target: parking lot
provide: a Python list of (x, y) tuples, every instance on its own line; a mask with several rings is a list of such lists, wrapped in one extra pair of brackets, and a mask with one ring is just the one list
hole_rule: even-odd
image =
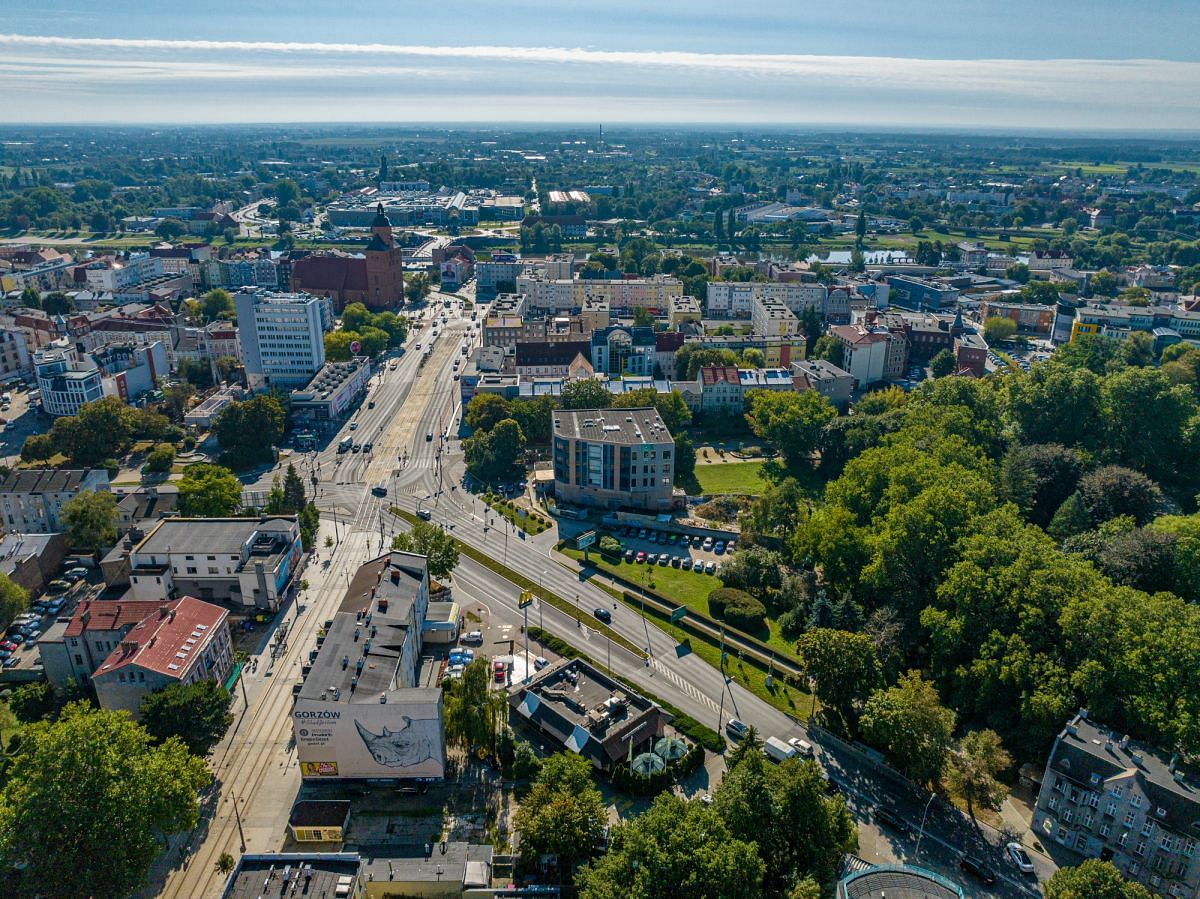
[(736, 541), (717, 536), (682, 535), (653, 529), (628, 526), (614, 529), (604, 535), (615, 537), (621, 542), (623, 561), (631, 563), (651, 564), (682, 569), (686, 566), (693, 571), (719, 575), (722, 567), (728, 562), (736, 548)]
[(10, 464), (15, 462), (27, 437), (43, 429), (39, 427), (37, 409), (30, 409), (30, 392), (23, 387), (7, 387), (2, 390), (12, 395), (7, 409), (2, 408), (4, 404), (0, 401), (0, 457)]
[(29, 610), (16, 617), (6, 630), (0, 643), (0, 664), (5, 669), (32, 667), (41, 662), (37, 646), (42, 635), (58, 618), (71, 614), (80, 598), (86, 597), (91, 586), (88, 581), (94, 570), (74, 564), (76, 560), (66, 559), (62, 567), (62, 575), (47, 585), (46, 591), (31, 603)]

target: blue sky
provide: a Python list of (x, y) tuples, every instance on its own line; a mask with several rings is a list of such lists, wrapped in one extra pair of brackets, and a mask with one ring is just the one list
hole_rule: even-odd
[(1056, 0), (993, 2), (926, 0), (695, 2), (611, 0), (579, 9), (576, 4), (538, 0), (438, 3), (293, 0), (290, 4), (224, 0), (196, 3), (90, 0), (7, 0), (0, 24), (0, 115), (13, 122), (277, 122), (316, 121), (559, 122), (839, 124), (868, 128), (937, 126), (954, 128), (1200, 130), (1200, 3), (1162, 0)]

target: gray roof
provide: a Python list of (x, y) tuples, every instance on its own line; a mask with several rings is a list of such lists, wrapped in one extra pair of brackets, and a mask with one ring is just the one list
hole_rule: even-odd
[(222, 899), (261, 899), (265, 896), (279, 897), (290, 894), (293, 886), (285, 887), (285, 876), (297, 878), (294, 884), (296, 895), (302, 895), (306, 899), (339, 899), (353, 894), (353, 889), (339, 894), (337, 889), (340, 878), (351, 885), (357, 882), (360, 861), (357, 855), (349, 853), (272, 853), (257, 855), (243, 855)]
[(621, 445), (656, 444), (672, 442), (672, 438), (656, 409), (650, 408), (635, 409), (611, 408), (592, 410), (556, 410), (554, 416), (554, 433), (556, 437), (586, 440), (595, 443), (608, 443)]
[[(361, 872), (364, 880), (401, 883), (449, 881), (484, 888), (490, 886), (490, 871), (493, 853), (492, 846), (455, 842), (443, 842), (431, 845), (431, 854), (426, 855), (424, 846), (413, 846), (407, 854), (402, 851), (404, 847), (384, 846), (377, 856), (363, 851)], [(487, 880), (481, 883), (482, 876), (487, 876)]]
[(56, 469), (19, 469), (11, 472), (0, 487), (0, 493), (17, 493), (32, 494), (68, 492), (78, 490), (84, 481), (94, 470)]
[(1088, 719), (1084, 709), (1067, 724), (1057, 741), (1046, 769), (1092, 790), (1113, 779), (1133, 777), (1154, 807), (1147, 812), (1163, 826), (1195, 838), (1200, 820), (1200, 780), (1190, 768), (1173, 760), (1172, 755), (1130, 739)]
[(137, 553), (150, 554), (188, 551), (197, 554), (239, 554), (246, 541), (259, 532), (286, 534), (296, 523), (295, 516), (268, 516), (261, 518), (171, 518), (162, 520), (136, 549)]

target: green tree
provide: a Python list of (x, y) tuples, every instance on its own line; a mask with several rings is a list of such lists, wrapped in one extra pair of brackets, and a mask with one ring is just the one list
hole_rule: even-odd
[(814, 628), (802, 635), (797, 644), (804, 675), (812, 684), (817, 697), (825, 707), (839, 717), (844, 725), (848, 725), (854, 720), (859, 705), (880, 685), (881, 671), (872, 641), (867, 635), (826, 628)]
[(301, 195), (299, 187), (295, 181), (291, 179), (285, 178), (276, 181), (273, 188), (273, 192), (276, 203), (278, 207), (285, 207), (289, 205), (298, 203)]
[(37, 289), (31, 286), (27, 286), (22, 291), (20, 299), (20, 305), (32, 309), (41, 309), (41, 298)]
[(594, 379), (583, 379), (571, 382), (563, 386), (559, 400), (562, 409), (596, 409), (607, 408), (612, 405), (613, 396), (601, 381)]
[(673, 480), (675, 484), (682, 485), (690, 483), (694, 478), (696, 459), (696, 451), (693, 443), (687, 434), (681, 432), (674, 437), (675, 453)]
[(553, 414), (556, 407), (554, 399), (549, 396), (540, 396), (527, 400), (513, 400), (510, 407), (510, 417), (518, 423), (522, 433), (530, 444), (544, 445), (549, 443), (552, 435)]
[(411, 304), (417, 304), (423, 301), (428, 296), (432, 289), (432, 283), (428, 275), (423, 272), (419, 272), (405, 279), (404, 293), (407, 301)]
[(860, 209), (857, 217), (855, 226), (856, 244), (860, 247), (865, 239), (867, 228), (867, 223), (865, 210)]
[(426, 521), (417, 521), (409, 531), (398, 534), (393, 538), (392, 549), (419, 554), (426, 557), (430, 576), (436, 579), (443, 580), (449, 577), (459, 560), (459, 551), (456, 541), (448, 533), (438, 526)]
[(1195, 395), (1185, 386), (1172, 386), (1160, 370), (1146, 368), (1127, 368), (1104, 377), (1100, 387), (1101, 419), (1106, 426), (1105, 433), (1108, 458), (1164, 482), (1171, 482), (1182, 472), (1180, 447), (1187, 446), (1187, 435), (1197, 411)]
[(844, 346), (837, 338), (831, 335), (826, 334), (817, 338), (812, 349), (812, 354), (814, 358), (825, 360), (836, 366), (842, 366), (844, 359)]
[(176, 457), (176, 451), (174, 445), (169, 443), (162, 443), (155, 446), (147, 456), (145, 464), (146, 470), (153, 473), (164, 474), (170, 472)]
[(24, 864), (23, 879), (43, 895), (121, 899), (139, 890), (161, 848), (161, 837), (196, 826), (199, 810), (197, 791), (212, 779), (202, 759), (190, 755), (183, 744), (175, 739), (155, 747), (149, 734), (124, 712), (91, 709), (83, 703), (69, 705), (55, 722), (32, 724), (23, 731), (21, 748), (0, 798), (0, 855), (10, 864)]
[(958, 366), (953, 352), (948, 349), (942, 349), (931, 358), (929, 365), (931, 375), (935, 378), (941, 378), (953, 374)]
[(1006, 317), (993, 316), (984, 321), (984, 338), (989, 345), (1005, 341), (1011, 338), (1016, 334), (1017, 328), (1016, 322)]
[(672, 434), (679, 434), (691, 421), (691, 413), (679, 391), (673, 390), (668, 393), (660, 393), (651, 387), (629, 391), (612, 397), (611, 408), (654, 408), (658, 412), (664, 423)]
[(817, 340), (822, 336), (824, 330), (821, 315), (815, 305), (806, 305), (801, 314), (801, 326), (806, 340), (806, 357), (814, 357)]
[(185, 379), (176, 384), (170, 385), (164, 388), (164, 406), (170, 419), (177, 423), (182, 423), (189, 408), (191, 399), (195, 395), (196, 390), (192, 383)]
[(442, 686), (444, 697), (444, 724), (447, 743), (469, 751), (479, 746), (490, 750), (495, 748), (498, 728), (503, 723), (504, 693), (490, 689), (491, 667), (488, 660), (479, 657), (468, 664), (459, 679), (445, 679)]
[(961, 739), (948, 758), (943, 775), (943, 782), (950, 791), (964, 800), (972, 820), (978, 828), (975, 812), (976, 807), (998, 810), (1007, 791), (998, 778), (1011, 764), (1011, 758), (1003, 748), (999, 736), (992, 730), (977, 730), (969, 733)]
[(189, 517), (219, 518), (231, 516), (241, 508), (242, 485), (232, 471), (216, 464), (195, 464), (188, 467), (178, 485), (180, 514)]
[(512, 405), (507, 399), (497, 394), (481, 393), (473, 397), (467, 407), (466, 423), (474, 431), (490, 431), (498, 422), (511, 417)]
[(351, 344), (360, 340), (360, 335), (355, 331), (342, 329), (328, 332), (323, 336), (324, 350), (327, 361), (338, 362), (349, 361), (352, 357)]
[(1029, 520), (1041, 527), (1047, 527), (1053, 515), (1077, 488), (1081, 469), (1078, 453), (1059, 444), (1013, 445), (1002, 461), (999, 481), (1004, 498), (1015, 502)]
[(1111, 862), (1098, 859), (1087, 859), (1077, 866), (1060, 868), (1044, 885), (1044, 896), (1048, 899), (1152, 899), (1154, 894), (1141, 884), (1126, 879)]
[(1079, 493), (1075, 491), (1063, 502), (1055, 512), (1046, 528), (1047, 533), (1056, 540), (1063, 541), (1068, 538), (1084, 532), (1092, 526), (1091, 517), (1087, 510)]
[(1148, 530), (1173, 536), (1174, 561), (1172, 567), (1173, 582), (1170, 589), (1176, 595), (1193, 602), (1200, 600), (1200, 515), (1194, 514), (1189, 516), (1177, 515), (1160, 516), (1148, 525)]
[(1124, 515), (1131, 516), (1138, 525), (1145, 525), (1163, 508), (1164, 498), (1158, 485), (1141, 473), (1122, 466), (1112, 465), (1095, 469), (1082, 476), (1079, 482), (1079, 495), (1093, 525)]
[(139, 706), (140, 722), (158, 744), (165, 744), (170, 738), (178, 738), (194, 755), (202, 757), (223, 737), (233, 719), (230, 709), (232, 698), (230, 693), (223, 685), (211, 680), (204, 680), (189, 684), (172, 684), (163, 689), (144, 696)]
[(837, 412), (828, 399), (815, 391), (804, 391), (799, 393), (752, 390), (747, 393), (748, 409), (745, 417), (753, 433), (760, 438), (771, 441), (780, 451), (787, 466), (794, 471), (811, 464), (811, 457), (819, 444), (824, 426), (838, 416)]
[(50, 436), (58, 451), (68, 456), (73, 464), (82, 467), (93, 467), (124, 452), (131, 442), (134, 424), (134, 410), (116, 397), (105, 397), (99, 400), (83, 404), (76, 415), (56, 419), (50, 430)]
[(283, 437), (286, 414), (279, 399), (274, 394), (261, 394), (245, 401), (235, 401), (224, 409), (214, 422), (213, 430), (230, 463), (238, 467), (273, 460), (275, 447)]
[(1021, 263), (1013, 263), (1006, 268), (1005, 277), (1020, 284), (1025, 284), (1029, 281), (1030, 275), (1030, 271), (1028, 265)]
[(1112, 297), (1116, 295), (1117, 291), (1117, 281), (1115, 276), (1106, 269), (1091, 274), (1089, 281), (1089, 287), (1092, 295), (1099, 297)]
[(917, 783), (928, 784), (940, 775), (952, 745), (956, 714), (942, 705), (936, 687), (915, 670), (902, 675), (895, 686), (875, 691), (865, 702), (860, 722), (866, 740), (887, 752), (895, 765)]
[(633, 319), (633, 325), (639, 327), (653, 327), (655, 323), (654, 314), (644, 307), (639, 306), (634, 308)]
[(1020, 288), (1020, 300), (1024, 303), (1047, 305), (1054, 305), (1060, 298), (1059, 290), (1055, 284), (1047, 281), (1029, 281)]
[(1144, 368), (1153, 365), (1155, 356), (1153, 345), (1153, 337), (1146, 331), (1135, 331), (1122, 340), (1120, 346), (1120, 359), (1125, 365)]
[(785, 569), (780, 553), (765, 547), (752, 545), (738, 550), (731, 561), (726, 562), (722, 569), (722, 581), (724, 586), (746, 591), (763, 602), (771, 602), (782, 586), (782, 576)]
[(571, 753), (558, 753), (546, 759), (529, 792), (513, 817), (513, 827), (520, 835), (521, 867), (527, 870), (535, 865), (541, 856), (556, 856), (561, 880), (568, 880), (578, 865), (589, 860), (598, 854), (607, 818), (604, 801), (592, 781), (589, 762), (581, 756)]
[(233, 871), (236, 866), (236, 862), (233, 856), (227, 852), (222, 852), (218, 859), (214, 864), (214, 869), (216, 873), (222, 876), (227, 876)]
[(742, 367), (754, 369), (765, 367), (765, 357), (761, 349), (750, 347), (743, 350), (741, 362)]
[(203, 315), (206, 322), (211, 322), (219, 320), (234, 320), (236, 315), (232, 298), (228, 291), (219, 288), (208, 291), (204, 296), (201, 305)]
[(22, 684), (14, 690), (9, 700), (9, 708), (18, 721), (27, 724), (46, 719), (58, 713), (63, 705), (53, 688), (46, 680)]
[(118, 513), (116, 499), (113, 494), (107, 491), (84, 490), (62, 505), (61, 518), (70, 546), (93, 553), (116, 543), (117, 535)]
[(1100, 378), (1091, 370), (1059, 364), (1057, 352), (1054, 361), (1033, 365), (1029, 374), (1005, 379), (1009, 388), (1009, 412), (1024, 443), (1059, 444), (1068, 447), (1089, 450), (1097, 449), (1104, 439), (1105, 427), (1100, 390)]
[(29, 601), (29, 594), (26, 589), (13, 581), (6, 574), (0, 573), (0, 624), (7, 626), (15, 617), (28, 609)]
[(40, 462), (52, 458), (59, 450), (51, 434), (33, 434), (26, 438), (21, 450), (20, 457), (22, 462)]
[(633, 819), (616, 825), (610, 832), (607, 852), (580, 870), (577, 879), (580, 899), (610, 899), (615, 896), (628, 896), (632, 899), (706, 899), (711, 896), (726, 899), (758, 899), (765, 867), (753, 842), (734, 839), (717, 813), (697, 801), (687, 801), (667, 791), (656, 797), (651, 808)]
[(182, 221), (176, 218), (169, 217), (162, 220), (155, 228), (155, 233), (165, 241), (172, 241), (186, 233), (187, 233), (187, 225)]
[(463, 446), (466, 465), (471, 475), (486, 483), (493, 483), (509, 479), (524, 469), (522, 459), (525, 448), (525, 439), (519, 425), (513, 419), (504, 419), (496, 424), (491, 431), (473, 434), (464, 441)]

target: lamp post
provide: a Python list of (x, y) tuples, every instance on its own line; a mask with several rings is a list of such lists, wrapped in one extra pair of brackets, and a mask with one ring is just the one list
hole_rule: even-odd
[(231, 792), (230, 800), (232, 803), (240, 840), (240, 851), (245, 854), (246, 848), (246, 843), (242, 824), (240, 816), (236, 794)]
[(924, 828), (929, 809), (936, 794), (931, 792), (929, 799), (925, 806), (920, 825), (919, 836), (915, 848), (915, 855), (919, 858), (919, 851), (921, 842), (923, 838)]

